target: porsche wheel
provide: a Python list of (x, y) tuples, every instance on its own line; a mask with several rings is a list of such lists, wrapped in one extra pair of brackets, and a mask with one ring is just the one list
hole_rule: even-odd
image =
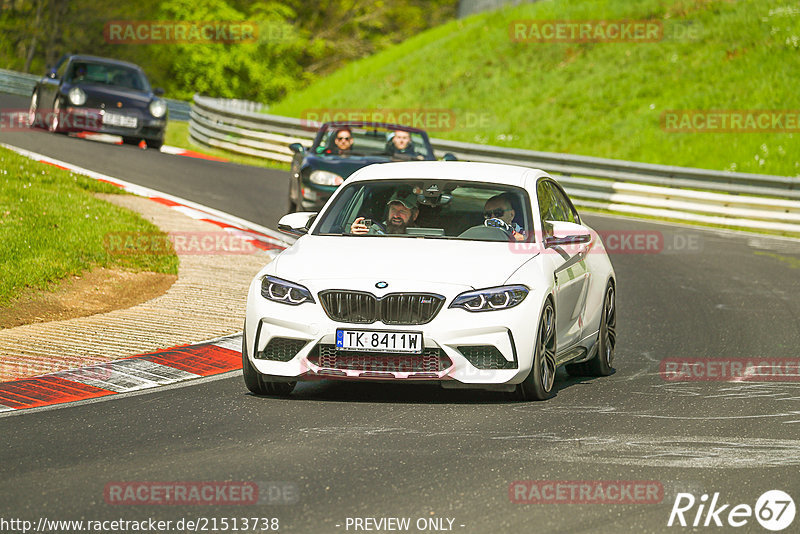
[(543, 308), (538, 328), (538, 333), (531, 371), (524, 381), (517, 386), (516, 393), (519, 400), (544, 400), (551, 397), (556, 371), (555, 349), (556, 345), (554, 308), (552, 303), (549, 299)]
[(600, 328), (598, 335), (596, 355), (589, 361), (577, 364), (566, 365), (569, 374), (575, 376), (609, 376), (613, 371), (613, 363), (616, 341), (616, 313), (614, 285), (609, 281), (606, 290), (603, 305)]
[(28, 119), (28, 126), (31, 128), (37, 128), (41, 126), (39, 122), (39, 115), (38, 104), (39, 98), (38, 91), (36, 91), (32, 94), (29, 108)]
[(56, 98), (53, 103), (53, 107), (48, 126), (48, 130), (53, 133), (62, 133), (61, 126), (61, 106), (60, 99)]
[(257, 395), (289, 396), (296, 385), (296, 382), (273, 382), (264, 380), (264, 378), (250, 363), (247, 353), (247, 343), (243, 332), (242, 347), (243, 376), (245, 384), (249, 391)]

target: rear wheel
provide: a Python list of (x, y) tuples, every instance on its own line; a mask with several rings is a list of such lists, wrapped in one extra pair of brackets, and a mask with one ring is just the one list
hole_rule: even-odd
[(566, 366), (568, 373), (573, 376), (609, 376), (613, 371), (613, 363), (616, 341), (616, 313), (614, 285), (609, 281), (605, 293), (600, 327), (598, 335), (596, 355), (590, 360), (586, 362)]
[(556, 345), (554, 308), (551, 301), (547, 300), (541, 314), (531, 371), (524, 381), (517, 386), (516, 395), (519, 400), (544, 400), (551, 397), (556, 371), (555, 349)]
[(243, 331), (242, 344), (243, 378), (248, 390), (257, 395), (289, 396), (296, 385), (296, 382), (273, 382), (265, 380), (263, 376), (252, 366), (247, 355), (247, 345), (245, 335)]
[(122, 139), (124, 144), (131, 145), (139, 145), (141, 141), (141, 139), (136, 137), (123, 136)]

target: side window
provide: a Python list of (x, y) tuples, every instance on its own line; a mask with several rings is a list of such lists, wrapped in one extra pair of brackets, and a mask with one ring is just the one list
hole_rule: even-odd
[(579, 219), (573, 209), (570, 202), (560, 188), (549, 182), (547, 182), (548, 187), (551, 191), (551, 195), (553, 200), (554, 212), (555, 218), (553, 220), (575, 223), (579, 223)]
[(553, 219), (549, 216), (550, 204), (551, 206), (550, 191), (546, 182), (542, 180), (537, 184), (537, 197), (539, 209), (539, 214), (542, 221), (550, 220)]

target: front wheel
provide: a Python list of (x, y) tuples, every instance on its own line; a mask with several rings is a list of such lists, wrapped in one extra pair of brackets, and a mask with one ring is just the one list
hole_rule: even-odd
[(155, 139), (145, 139), (145, 141), (147, 148), (153, 149), (160, 150), (163, 145), (163, 140)]
[(38, 91), (36, 91), (32, 94), (29, 108), (28, 119), (28, 126), (31, 128), (37, 128), (41, 127), (38, 107), (39, 98)]
[(57, 97), (54, 101), (53, 105), (52, 112), (48, 126), (48, 130), (53, 133), (62, 133), (61, 124), (61, 106), (60, 99)]
[(556, 364), (555, 351), (556, 345), (554, 308), (551, 301), (547, 300), (540, 317), (538, 332), (532, 365), (530, 372), (524, 381), (517, 386), (516, 395), (519, 400), (544, 400), (551, 397), (556, 371)]

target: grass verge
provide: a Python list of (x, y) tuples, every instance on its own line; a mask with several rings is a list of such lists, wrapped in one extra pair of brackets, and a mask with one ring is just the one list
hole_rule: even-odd
[[(444, 130), (428, 123), (432, 136), (476, 143), (710, 169), (792, 176), (800, 176), (800, 131), (786, 128), (782, 132), (720, 133), (672, 133), (662, 128), (662, 114), (669, 110), (779, 110), (797, 119), (800, 97), (795, 81), (800, 75), (800, 17), (794, 0), (555, 0), (520, 5), (461, 19), (430, 30), (368, 58), (353, 63), (270, 107), (269, 113), (299, 117), (312, 110), (447, 110), (445, 118), (455, 118), (455, 126)], [(517, 42), (510, 36), (511, 23), (522, 20), (611, 21), (624, 19), (654, 21), (663, 25), (663, 38), (655, 42)]]
[(9, 306), (26, 289), (51, 289), (61, 280), (68, 276), (78, 274), (93, 267), (115, 267), (133, 271), (148, 271), (177, 275), (178, 259), (174, 254), (124, 256), (110, 254), (103, 245), (106, 234), (117, 232), (161, 233), (158, 228), (135, 213), (95, 198), (92, 193), (121, 193), (117, 187), (26, 158), (4, 148), (0, 148), (0, 273), (0, 306)]

